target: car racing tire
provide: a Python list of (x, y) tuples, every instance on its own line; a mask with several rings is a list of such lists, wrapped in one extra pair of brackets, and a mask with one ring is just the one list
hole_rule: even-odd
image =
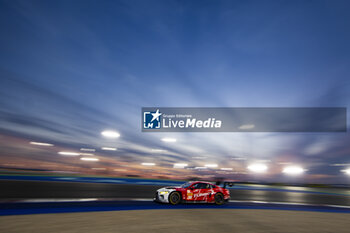
[(171, 194), (170, 192), (169, 199), (169, 203), (173, 205), (179, 204), (181, 201), (181, 196), (179, 192), (172, 192)]
[(215, 204), (220, 205), (224, 204), (225, 202), (225, 201), (224, 197), (222, 193), (216, 193), (214, 197)]

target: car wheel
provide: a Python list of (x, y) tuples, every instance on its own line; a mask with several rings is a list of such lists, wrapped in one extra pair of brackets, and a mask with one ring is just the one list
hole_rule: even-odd
[(181, 201), (181, 197), (179, 193), (177, 192), (172, 192), (169, 196), (169, 203), (175, 205), (180, 203)]
[(220, 205), (224, 204), (225, 202), (224, 197), (222, 193), (216, 193), (214, 198), (215, 202), (215, 204)]

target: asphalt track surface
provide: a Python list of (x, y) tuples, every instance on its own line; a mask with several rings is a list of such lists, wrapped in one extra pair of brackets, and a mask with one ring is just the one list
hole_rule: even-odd
[(332, 232), (341, 233), (348, 233), (350, 228), (350, 214), (329, 213), (304, 211), (270, 210), (254, 209), (171, 209), (155, 209), (151, 210), (118, 211), (87, 212), (71, 213), (21, 215), (0, 217), (0, 232), (13, 233), (54, 233), (58, 232), (63, 233), (92, 233), (101, 232), (106, 233), (127, 232), (133, 233), (156, 232), (179, 233), (192, 233), (203, 232), (210, 233), (233, 232), (256, 233), (328, 233)]
[[(0, 200), (32, 199), (47, 198), (57, 199), (68, 198), (96, 198), (127, 199), (144, 198), (149, 199), (153, 198), (156, 190), (165, 185), (148, 185), (126, 184), (93, 183), (71, 182), (36, 181), (29, 180), (0, 180)], [(262, 189), (231, 189), (231, 200), (238, 201), (248, 201), (274, 203), (281, 203), (317, 205), (329, 205), (350, 206), (350, 195), (324, 192), (294, 191), (272, 189), (268, 188)]]
[(113, 211), (147, 210), (159, 210), (166, 209), (164, 210), (179, 209), (185, 210), (192, 209), (211, 209), (215, 210), (230, 209), (250, 209), (273, 210), (304, 211), (318, 212), (341, 213), (350, 214), (350, 208), (338, 206), (320, 205), (305, 205), (264, 203), (244, 202), (230, 202), (223, 205), (207, 204), (183, 204), (173, 205), (156, 203), (150, 200), (135, 200), (131, 201), (129, 200), (119, 201), (113, 200), (115, 201), (83, 201), (51, 202), (20, 202), (0, 203), (0, 216), (19, 215), (35, 214), (58, 213), (92, 212)]
[(213, 204), (184, 204), (174, 205), (156, 203), (152, 201), (155, 191), (164, 185), (152, 185), (150, 180), (147, 184), (126, 183), (122, 184), (91, 182), (78, 182), (31, 180), (12, 180), (0, 179), (0, 232), (15, 233), (35, 232), (40, 233), (63, 232), (134, 232), (156, 232), (165, 231), (170, 233), (189, 232), (262, 232), (293, 232), (317, 233), (326, 232), (348, 232), (350, 225), (350, 196), (347, 190), (312, 189), (299, 187), (283, 188), (278, 188), (271, 186), (250, 186), (238, 185), (230, 190), (232, 200), (228, 203), (220, 206)]

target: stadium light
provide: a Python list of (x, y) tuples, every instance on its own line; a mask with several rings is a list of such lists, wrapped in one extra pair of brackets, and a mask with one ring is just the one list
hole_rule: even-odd
[(80, 153), (80, 155), (87, 156), (94, 156), (94, 154), (92, 153)]
[(119, 138), (120, 136), (120, 134), (118, 132), (110, 130), (104, 130), (106, 131), (102, 131), (101, 134), (102, 135), (105, 137), (110, 138)]
[(188, 166), (188, 164), (182, 163), (175, 163), (173, 166), (173, 168), (184, 168)]
[(53, 144), (40, 142), (36, 142), (33, 141), (29, 143), (33, 145), (44, 146), (55, 146)]
[(95, 152), (95, 149), (89, 148), (80, 148), (81, 152), (82, 151)]
[(175, 138), (162, 138), (161, 140), (164, 142), (175, 142), (178, 140)]
[(227, 171), (232, 171), (234, 169), (232, 168), (220, 168), (220, 170)]
[(144, 162), (146, 163), (141, 163), (141, 165), (146, 166), (153, 166), (157, 164), (153, 163), (148, 163)]
[(347, 169), (343, 170), (342, 170), (345, 174), (350, 175), (350, 168)]
[(200, 170), (204, 170), (208, 168), (206, 167), (196, 167), (193, 169)]
[(297, 166), (288, 166), (284, 168), (282, 172), (289, 175), (298, 175), (304, 173), (305, 170), (301, 167)]
[(245, 125), (241, 125), (239, 128), (239, 129), (244, 130), (252, 129), (256, 127), (255, 126), (254, 124), (247, 124)]
[(77, 156), (81, 154), (74, 152), (60, 151), (62, 152), (58, 152), (58, 154), (66, 156)]
[(247, 167), (248, 169), (249, 170), (256, 173), (265, 173), (263, 172), (267, 171), (268, 167), (264, 164), (252, 164)]
[(117, 149), (118, 148), (110, 147), (103, 147), (100, 149), (108, 151), (116, 151)]
[(86, 157), (82, 157), (81, 159), (80, 157), (80, 160), (87, 161), (99, 161), (99, 159), (97, 158)]

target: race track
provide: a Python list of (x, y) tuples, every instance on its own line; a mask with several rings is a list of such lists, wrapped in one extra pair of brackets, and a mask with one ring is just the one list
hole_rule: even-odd
[[(140, 198), (153, 198), (156, 190), (164, 185), (121, 184), (82, 182), (65, 182), (25, 180), (0, 180), (0, 200), (48, 198), (58, 199), (63, 198), (121, 198), (125, 199)], [(231, 200), (240, 201), (275, 202), (320, 205), (333, 205), (350, 206), (350, 196), (347, 191), (341, 192), (337, 190), (331, 190), (315, 189), (311, 190), (306, 188), (290, 189), (278, 189), (270, 186), (244, 187), (235, 186), (230, 190), (231, 194)]]
[(13, 177), (1, 177), (0, 182), (0, 232), (16, 233), (35, 232), (39, 233), (62, 232), (158, 232), (162, 231), (171, 232), (259, 232), (263, 233), (280, 232), (303, 232), (307, 233), (336, 232), (348, 232), (350, 219), (350, 195), (348, 189), (336, 189), (293, 187), (282, 187), (263, 185), (236, 185), (230, 189), (231, 199), (229, 203), (219, 206), (212, 204), (180, 204), (175, 206), (167, 204), (160, 204), (152, 201), (155, 191), (161, 187), (178, 184), (180, 182), (130, 179), (102, 179), (92, 178), (62, 179), (62, 177)]

